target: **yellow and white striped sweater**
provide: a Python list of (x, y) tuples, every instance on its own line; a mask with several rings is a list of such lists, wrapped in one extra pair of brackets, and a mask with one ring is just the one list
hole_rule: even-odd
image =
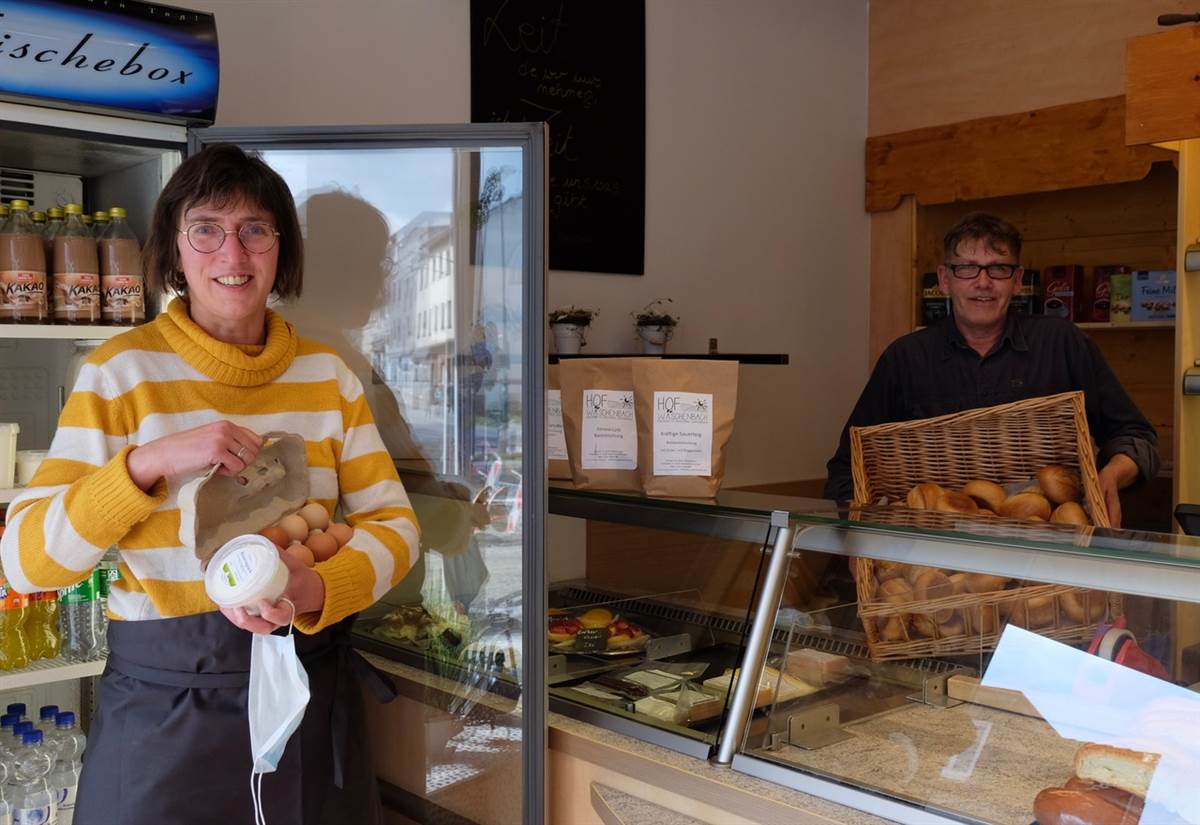
[(185, 304), (177, 299), (155, 321), (112, 338), (90, 356), (62, 413), (50, 451), (27, 490), (11, 502), (0, 550), (0, 560), (11, 584), (21, 593), (61, 588), (83, 580), (113, 543), (119, 548), (122, 577), (109, 594), (109, 612), (113, 619), (140, 620), (189, 615), (217, 609), (205, 592), (199, 560), (181, 543), (177, 493), (184, 478), (167, 478), (146, 494), (131, 481), (125, 455), (140, 444), (224, 418), (258, 432), (287, 431), (305, 438), (312, 497), (332, 513), (338, 503), (354, 537), (333, 558), (315, 565), (325, 584), (324, 611), (296, 617), (296, 628), (311, 634), (373, 603), (407, 574), (417, 559), (420, 533), (409, 500), (373, 421), (360, 381), (333, 350), (297, 336), (293, 327), (276, 313), (268, 311), (266, 343), (256, 347), (226, 344), (209, 336), (189, 318)]

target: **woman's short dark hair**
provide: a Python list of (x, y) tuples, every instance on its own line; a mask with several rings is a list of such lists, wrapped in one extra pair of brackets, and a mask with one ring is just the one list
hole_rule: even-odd
[(1008, 252), (1019, 262), (1022, 245), (1022, 236), (1014, 226), (1001, 218), (982, 212), (973, 212), (964, 216), (944, 237), (944, 253), (946, 262), (957, 253), (958, 246), (965, 240), (983, 241), (991, 251), (997, 253)]
[[(159, 196), (154, 209), (149, 234), (143, 251), (144, 267), (150, 289), (157, 292), (169, 290), (186, 297), (187, 284), (180, 267), (177, 245), (178, 231), (183, 214), (192, 207), (203, 204), (219, 209), (245, 202), (263, 208), (271, 214), (278, 232), (279, 256), (272, 292), (282, 299), (300, 296), (303, 277), (303, 248), (294, 199), (285, 181), (256, 154), (248, 154), (234, 144), (215, 144), (186, 159), (174, 173)], [(236, 238), (228, 238), (226, 242), (238, 242)]]

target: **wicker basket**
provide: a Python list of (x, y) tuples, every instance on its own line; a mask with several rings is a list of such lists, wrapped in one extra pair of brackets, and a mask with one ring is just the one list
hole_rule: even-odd
[[(983, 478), (1000, 484), (1021, 483), (1035, 478), (1039, 468), (1055, 463), (1079, 472), (1085, 507), (1096, 526), (1109, 527), (1081, 392), (1071, 392), (920, 420), (850, 428), (855, 506), (868, 506), (883, 499), (903, 502), (909, 490), (918, 483), (933, 482), (949, 489), (960, 489), (969, 481)], [(876, 599), (875, 561), (859, 558), (852, 561), (862, 622), (873, 659), (907, 659), (928, 656), (972, 653), (994, 649), (1005, 621), (1014, 621), (1060, 641), (1088, 641), (1094, 634), (1095, 623), (1074, 621), (1066, 615), (1067, 602), (1092, 614), (1096, 598), (1105, 601), (1105, 619), (1123, 612), (1120, 594), (1101, 594), (1067, 586), (1030, 583), (988, 593), (966, 593), (897, 604)], [(911, 528), (994, 534), (1084, 543), (1092, 530), (892, 507), (874, 508), (868, 517), (857, 507), (851, 517)], [(1030, 622), (1027, 612), (1030, 599), (1053, 604), (1053, 622)], [(892, 631), (902, 628), (902, 639), (885, 639), (880, 631), (896, 616)], [(957, 620), (930, 624), (919, 619), (937, 614)], [(932, 635), (922, 634), (914, 623), (933, 629)]]

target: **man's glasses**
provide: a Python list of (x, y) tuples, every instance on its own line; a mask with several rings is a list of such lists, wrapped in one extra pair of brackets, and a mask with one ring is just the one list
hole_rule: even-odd
[[(191, 247), (196, 251), (202, 253), (213, 253), (222, 247), (226, 239), (227, 232), (220, 224), (208, 222), (192, 223), (184, 230), (176, 230), (186, 236)], [(261, 254), (270, 251), (276, 244), (280, 233), (271, 225), (264, 223), (247, 223), (238, 228), (236, 234), (243, 248), (250, 253)]]
[(950, 270), (954, 277), (963, 280), (969, 280), (977, 278), (981, 271), (986, 271), (989, 278), (995, 280), (1006, 280), (1013, 277), (1018, 265), (1005, 263), (996, 263), (985, 265), (970, 263), (946, 264), (946, 268)]

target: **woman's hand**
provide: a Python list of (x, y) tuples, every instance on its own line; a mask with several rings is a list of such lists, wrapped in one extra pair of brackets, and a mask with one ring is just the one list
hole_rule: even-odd
[(162, 478), (196, 472), (219, 464), (218, 474), (232, 476), (240, 472), (254, 460), (262, 446), (262, 438), (253, 431), (227, 420), (222, 420), (160, 438), (138, 447), (128, 453), (126, 463), (131, 478), (138, 487), (147, 491)]
[(284, 599), (290, 600), (295, 606), (295, 615), (322, 611), (325, 599), (325, 588), (323, 580), (315, 571), (290, 555), (281, 551), (280, 556), (289, 570), (289, 582), (280, 599), (273, 604), (262, 599), (258, 604), (259, 616), (253, 616), (243, 608), (222, 608), (221, 612), (236, 626), (253, 633), (271, 633), (278, 628), (290, 624), (293, 618), (293, 608)]

